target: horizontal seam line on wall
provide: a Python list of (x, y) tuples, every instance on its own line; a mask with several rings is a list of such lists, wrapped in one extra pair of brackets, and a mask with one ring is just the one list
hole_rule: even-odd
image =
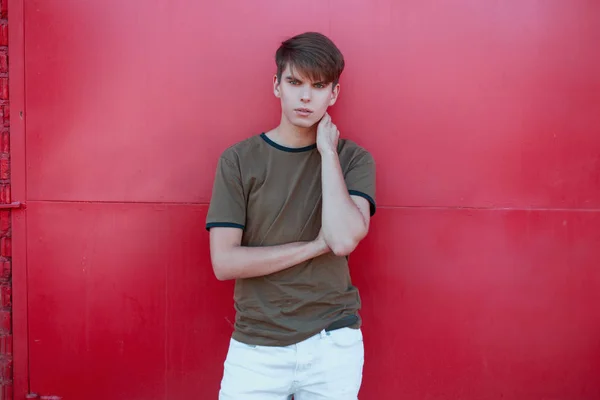
[[(539, 207), (503, 207), (451, 206), (400, 206), (378, 205), (376, 209), (412, 209), (435, 210), (458, 210), (481, 211), (532, 211), (581, 212), (600, 212), (600, 208), (561, 208)], [(188, 205), (195, 206), (209, 206), (208, 202), (170, 202), (148, 201), (95, 201), (73, 200), (29, 200), (25, 203), (48, 203), (71, 204), (117, 204), (128, 205), (132, 204), (153, 205), (163, 205), (184, 206)]]

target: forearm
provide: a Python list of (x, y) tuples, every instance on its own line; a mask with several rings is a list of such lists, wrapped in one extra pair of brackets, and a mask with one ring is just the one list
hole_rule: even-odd
[(356, 246), (364, 236), (366, 231), (366, 223), (359, 209), (351, 198), (347, 188), (336, 151), (326, 151), (321, 154), (322, 162), (322, 227), (325, 239), (330, 248), (338, 255), (346, 255), (353, 251)]
[(274, 273), (288, 268), (328, 252), (329, 248), (324, 241), (315, 240), (310, 242), (297, 242), (276, 246), (254, 247), (236, 246), (223, 251), (215, 251), (213, 257), (212, 261), (215, 274), (219, 280), (223, 280), (258, 277)]

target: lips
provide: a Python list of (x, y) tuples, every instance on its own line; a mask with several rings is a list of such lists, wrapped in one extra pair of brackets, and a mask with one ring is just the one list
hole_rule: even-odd
[(310, 115), (313, 111), (309, 109), (305, 108), (298, 108), (294, 110), (296, 113), (302, 116), (306, 116)]

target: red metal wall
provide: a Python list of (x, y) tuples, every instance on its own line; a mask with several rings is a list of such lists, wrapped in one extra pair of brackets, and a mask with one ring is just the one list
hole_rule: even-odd
[(13, 398), (13, 389), (12, 331), (12, 285), (11, 280), (12, 260), (11, 243), (12, 239), (11, 214), (11, 195), (10, 152), (10, 113), (8, 75), (8, 0), (0, 0), (0, 396), (1, 400)]
[(11, 29), (11, 46), (21, 47), (25, 68), (12, 87), (25, 112), (17, 151), (18, 195), (27, 202), (26, 218), (15, 224), (14, 260), (21, 297), (15, 301), (15, 351), (15, 387), (17, 399), (29, 391), (71, 399), (215, 399), (233, 318), (231, 283), (220, 283), (212, 276), (204, 220), (217, 156), (227, 145), (271, 127), (278, 121), (278, 105), (271, 92), (274, 51), (282, 39), (299, 32), (315, 29), (331, 36), (345, 53), (348, 67), (342, 80), (342, 95), (332, 113), (343, 134), (370, 149), (378, 162), (378, 210), (369, 236), (351, 259), (353, 277), (362, 292), (366, 357), (362, 399), (596, 399), (600, 397), (600, 140), (600, 2), (584, 0), (558, 1), (390, 1), (309, 0), (299, 3), (276, 1), (147, 1), (13, 0), (19, 19)]

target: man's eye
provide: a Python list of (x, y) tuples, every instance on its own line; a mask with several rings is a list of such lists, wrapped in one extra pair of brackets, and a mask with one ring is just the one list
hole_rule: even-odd
[(317, 83), (319, 84), (315, 84), (315, 87), (319, 88), (323, 88), (326, 86), (321, 83)]
[(290, 83), (293, 85), (295, 85), (299, 83), (299, 82), (295, 80), (291, 80)]

